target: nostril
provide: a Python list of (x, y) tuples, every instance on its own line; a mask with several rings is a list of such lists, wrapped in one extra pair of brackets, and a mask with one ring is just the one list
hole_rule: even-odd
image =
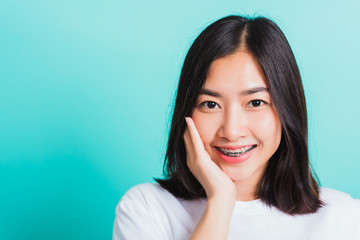
[(249, 136), (249, 129), (243, 126), (232, 126), (226, 125), (228, 126), (224, 126), (222, 133), (222, 137), (223, 137), (229, 140), (230, 141), (235, 141), (240, 138), (242, 138), (248, 136)]

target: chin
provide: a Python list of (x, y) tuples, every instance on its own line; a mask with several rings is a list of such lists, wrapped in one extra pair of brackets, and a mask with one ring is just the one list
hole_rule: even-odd
[(262, 180), (261, 179), (263, 175), (265, 170), (265, 166), (257, 169), (252, 168), (248, 166), (242, 166), (244, 167), (238, 166), (223, 166), (222, 169), (229, 178), (235, 183), (240, 183), (254, 185), (258, 184), (258, 182)]
[(240, 171), (237, 169), (229, 169), (225, 168), (223, 169), (222, 169), (229, 178), (234, 182), (239, 182), (247, 180), (250, 176), (252, 174), (250, 174), (245, 171)]
[(241, 183), (239, 182), (244, 182), (250, 178), (247, 176), (239, 176), (241, 175), (235, 176), (229, 176), (228, 174), (228, 176), (234, 183), (238, 182)]

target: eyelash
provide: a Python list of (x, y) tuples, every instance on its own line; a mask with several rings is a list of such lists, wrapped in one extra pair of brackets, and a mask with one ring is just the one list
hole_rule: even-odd
[[(204, 107), (208, 109), (215, 109), (216, 107), (219, 108), (219, 106), (216, 102), (212, 101), (205, 101), (203, 102), (198, 106), (203, 107)], [(259, 99), (253, 99), (255, 100), (251, 100), (247, 105), (253, 105), (250, 107), (254, 107), (256, 108), (261, 106), (265, 104), (266, 104), (268, 103), (264, 101)], [(216, 106), (212, 108), (208, 107), (207, 103), (208, 104), (210, 103), (214, 103)], [(255, 101), (256, 102), (260, 102), (260, 105), (254, 106)]]
[(216, 108), (211, 108), (207, 106), (208, 103), (212, 103), (216, 104), (217, 107), (219, 107), (219, 106), (216, 102), (212, 101), (205, 101), (201, 103), (200, 106), (203, 107), (207, 108), (208, 109), (214, 109)]
[(252, 106), (253, 107), (259, 107), (265, 104), (268, 104), (264, 101), (259, 99), (256, 99), (251, 101), (247, 104), (249, 105), (252, 104), (253, 105), (253, 103), (258, 101), (259, 103), (260, 101), (260, 105), (256, 106)]

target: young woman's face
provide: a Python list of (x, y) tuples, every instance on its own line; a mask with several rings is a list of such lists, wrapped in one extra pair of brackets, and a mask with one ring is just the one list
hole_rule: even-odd
[(257, 61), (251, 54), (241, 51), (214, 61), (210, 67), (209, 73), (205, 83), (204, 88), (200, 94), (196, 105), (191, 116), (195, 123), (204, 144), (205, 148), (215, 163), (237, 184), (243, 187), (250, 188), (255, 188), (263, 175), (265, 169), (270, 158), (275, 152), (280, 144), (281, 136), (281, 124), (274, 108), (272, 102), (262, 70)]

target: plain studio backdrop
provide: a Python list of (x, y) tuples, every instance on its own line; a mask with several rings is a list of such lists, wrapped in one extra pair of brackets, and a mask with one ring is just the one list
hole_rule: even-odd
[(230, 14), (263, 15), (272, 18), (285, 33), (295, 54), (303, 78), (309, 113), (309, 144), (311, 160), (323, 186), (338, 189), (360, 199), (359, 177), (360, 167), (359, 139), (360, 135), (359, 77), (360, 63), (360, 0), (290, 1), (286, 0), (178, 1), (71, 0), (53, 1), (40, 0), (28, 1), (0, 0), (0, 240), (37, 239), (111, 239), (116, 204), (126, 190), (138, 183), (153, 182), (152, 177), (160, 177), (173, 101), (182, 63), (189, 46), (200, 31), (215, 20)]

